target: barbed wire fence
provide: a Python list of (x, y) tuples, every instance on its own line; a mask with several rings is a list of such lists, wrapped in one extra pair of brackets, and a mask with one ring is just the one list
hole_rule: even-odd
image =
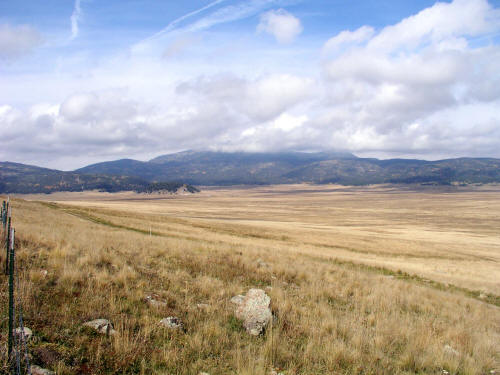
[[(20, 291), (19, 272), (15, 261), (16, 255), (15, 228), (12, 227), (12, 206), (9, 198), (2, 203), (1, 209), (2, 231), (2, 237), (5, 248), (5, 265), (4, 272), (8, 279), (8, 336), (7, 359), (8, 373), (15, 375), (27, 374), (31, 375), (31, 368), (28, 345), (29, 335), (27, 330), (24, 325), (23, 314)], [(20, 325), (15, 329), (16, 322)], [(16, 303), (16, 292), (18, 296)]]

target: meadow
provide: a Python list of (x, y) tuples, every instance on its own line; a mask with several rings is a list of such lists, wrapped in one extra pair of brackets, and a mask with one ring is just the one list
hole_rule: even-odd
[[(64, 193), (17, 197), (13, 201), (13, 217), (18, 239), (19, 295), (25, 310), (25, 324), (35, 332), (30, 347), (34, 362), (59, 374), (270, 374), (273, 370), (287, 374), (492, 374), (500, 370), (500, 186), (415, 189), (395, 186), (350, 187), (331, 185), (279, 185), (258, 187), (204, 188), (200, 194), (169, 196), (128, 193)], [(235, 317), (230, 298), (251, 288), (263, 288), (270, 297), (274, 319), (263, 336), (249, 336)], [(81, 324), (97, 317), (112, 321), (118, 334), (110, 337), (94, 333)], [(171, 331), (158, 324), (166, 316), (178, 316), (184, 323), (185, 331)], [(147, 294), (167, 302), (158, 308), (146, 303)], [(2, 316), (6, 317), (6, 279), (2, 279)], [(2, 345), (5, 341), (6, 321), (2, 320)]]

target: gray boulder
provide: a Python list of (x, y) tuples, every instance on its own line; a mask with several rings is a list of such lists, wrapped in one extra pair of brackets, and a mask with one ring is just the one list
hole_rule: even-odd
[(32, 375), (55, 375), (55, 372), (42, 368), (36, 365), (31, 365), (30, 367)]
[(270, 297), (261, 289), (250, 289), (242, 299), (233, 297), (230, 301), (236, 304), (235, 316), (243, 321), (243, 326), (249, 334), (256, 336), (261, 334), (272, 318), (272, 314), (270, 308)]
[[(32, 336), (33, 335), (32, 330), (27, 327), (24, 327), (24, 337), (27, 342)], [(15, 335), (20, 338), (22, 337), (23, 331), (21, 328), (22, 327), (19, 327), (15, 329)]]
[(160, 320), (160, 324), (161, 324), (168, 328), (173, 329), (183, 329), (183, 324), (181, 320), (179, 318), (170, 316), (170, 317), (165, 318)]
[(111, 335), (115, 335), (116, 333), (111, 322), (109, 320), (105, 319), (94, 319), (96, 320), (89, 321), (83, 324), (83, 325), (91, 328), (102, 334)]

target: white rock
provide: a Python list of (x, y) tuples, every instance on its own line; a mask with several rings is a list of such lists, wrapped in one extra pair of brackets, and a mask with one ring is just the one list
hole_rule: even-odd
[(32, 375), (55, 375), (55, 372), (42, 368), (36, 365), (31, 365), (30, 367)]
[(160, 323), (168, 328), (173, 329), (181, 329), (183, 328), (183, 324), (182, 322), (179, 318), (170, 316), (171, 317), (163, 318), (161, 321), (160, 319)]
[(232, 297), (230, 301), (232, 303), (238, 305), (240, 305), (243, 301), (245, 297), (246, 296), (241, 295), (237, 295), (233, 297)]
[(240, 304), (237, 305), (235, 312), (235, 316), (239, 319), (243, 320), (243, 325), (249, 334), (254, 335), (259, 335), (264, 329), (272, 318), (272, 314), (269, 307), (270, 303), (270, 297), (261, 289), (250, 289)]
[[(31, 338), (33, 334), (31, 329), (27, 328), (29, 327), (24, 327), (24, 336), (27, 342), (30, 338)], [(19, 327), (15, 329), (15, 335), (19, 337), (21, 337), (23, 330)]]
[(209, 373), (205, 372), (201, 372), (197, 375), (211, 375)]
[(102, 334), (111, 335), (115, 335), (116, 333), (111, 322), (109, 320), (105, 319), (94, 319), (96, 320), (88, 321), (82, 325), (87, 326), (93, 329)]
[(150, 306), (157, 307), (163, 307), (167, 306), (167, 302), (163, 301), (160, 300), (158, 296), (154, 295), (148, 295), (145, 297), (147, 302)]
[(265, 262), (261, 259), (260, 258), (256, 260), (257, 264), (257, 267), (260, 268), (268, 268), (269, 266), (269, 264)]
[(207, 311), (210, 306), (209, 304), (203, 303), (199, 303), (196, 305), (199, 310), (203, 310)]
[(444, 344), (443, 350), (446, 355), (453, 356), (459, 356), (460, 353), (455, 349), (454, 348), (447, 344), (445, 346)]

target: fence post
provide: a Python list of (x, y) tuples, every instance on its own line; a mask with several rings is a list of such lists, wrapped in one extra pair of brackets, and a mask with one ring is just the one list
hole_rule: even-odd
[(11, 216), (9, 208), (9, 204), (7, 204), (7, 211), (6, 216), (7, 214), (6, 223), (6, 232), (5, 241), (6, 255), (5, 274), (8, 275), (9, 269), (9, 247), (11, 227)]
[(14, 265), (15, 259), (14, 250), (15, 230), (12, 228), (10, 233), (8, 247), (10, 247), (9, 275), (9, 324), (8, 347), (8, 354), (9, 364), (12, 359), (13, 338), (14, 328), (14, 269)]
[[(11, 229), (11, 220), (10, 211), (9, 209), (7, 213), (8, 217), (7, 219), (5, 244), (6, 252), (5, 274), (8, 275), (9, 269), (9, 248)], [(7, 204), (7, 209), (8, 209), (8, 205)]]
[(2, 223), (5, 231), (6, 219), (6, 201), (3, 201), (2, 210)]

